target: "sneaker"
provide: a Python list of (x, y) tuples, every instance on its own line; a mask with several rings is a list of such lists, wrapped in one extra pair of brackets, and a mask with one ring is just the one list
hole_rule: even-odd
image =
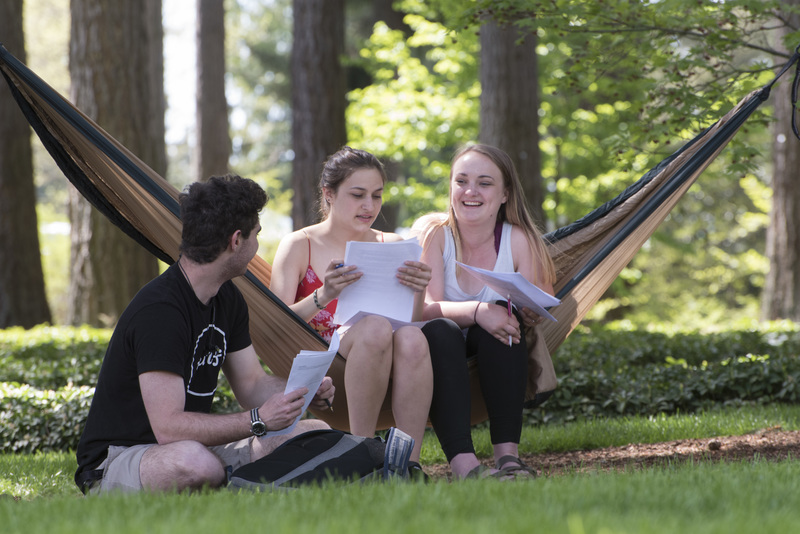
[(384, 458), (384, 463), (383, 474), (384, 478), (395, 477), (407, 478), (409, 469), (409, 460), (415, 441), (411, 436), (396, 428), (392, 427), (387, 434)]

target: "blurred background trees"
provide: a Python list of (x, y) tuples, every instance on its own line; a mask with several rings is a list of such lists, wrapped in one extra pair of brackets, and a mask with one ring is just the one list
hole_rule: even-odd
[[(799, 43), (798, 0), (751, 2), (736, 0), (712, 3), (683, 0), (652, 2), (605, 1), (465, 0), (182, 0), (186, 12), (197, 9), (198, 42), (218, 46), (224, 34), (224, 59), (203, 49), (179, 62), (199, 61), (198, 82), (196, 129), (169, 143), (169, 166), (148, 160), (148, 150), (114, 132), (115, 122), (164, 115), (150, 101), (94, 118), (180, 188), (190, 180), (210, 173), (210, 167), (192, 174), (205, 139), (230, 150), (229, 170), (257, 179), (271, 193), (270, 212), (262, 254), (270, 261), (275, 242), (292, 227), (313, 221), (318, 175), (324, 158), (345, 143), (375, 152), (391, 170), (380, 227), (391, 229), (408, 227), (419, 214), (446, 208), (449, 159), (460, 145), (478, 140), (506, 148), (520, 169), (531, 206), (546, 231), (568, 224), (613, 197), (682, 144), (719, 118), (747, 93), (769, 81)], [(589, 321), (624, 320), (637, 327), (659, 322), (698, 326), (776, 318), (800, 319), (800, 301), (798, 188), (792, 186), (800, 145), (789, 133), (788, 76), (773, 89), (773, 96), (690, 191), (594, 309)], [(124, 42), (108, 55), (107, 93), (121, 99), (133, 82), (123, 74), (130, 68), (155, 81)], [(67, 186), (36, 156), (36, 180), (39, 212), (57, 211)], [(152, 16), (135, 42), (157, 55), (160, 26)], [(207, 126), (202, 114), (213, 83), (216, 121)], [(64, 4), (67, 0), (27, 0), (26, 11), (44, 13), (44, 4)], [(43, 255), (50, 302), (54, 302), (50, 261)], [(49, 70), (32, 57), (31, 66), (49, 82)], [(70, 68), (99, 68), (88, 55)], [(89, 2), (111, 13), (101, 0), (73, 0), (74, 7)], [(73, 56), (92, 42), (73, 38)], [(162, 137), (152, 129), (151, 140), (163, 147)], [(54, 321), (66, 320), (57, 303)], [(80, 22), (73, 33), (86, 32), (86, 23)], [(97, 324), (98, 312), (83, 320)], [(44, 39), (39, 31), (26, 42)], [(72, 85), (83, 83), (75, 72)], [(113, 251), (111, 244), (93, 247)]]
[[(0, 243), (2, 247), (2, 260), (0, 264), (0, 328), (16, 325), (28, 328), (51, 320), (50, 310), (46, 300), (43, 271), (39, 249), (38, 224), (33, 174), (33, 157), (28, 122), (18, 108), (8, 87), (2, 86), (0, 90), (0, 214)], [(23, 0), (9, 0), (0, 5), (0, 33), (3, 37), (6, 48), (23, 62), (27, 60), (23, 30)]]
[[(71, 19), (69, 50), (70, 100), (105, 130), (161, 175), (166, 174), (167, 166), (165, 142), (165, 105), (163, 75), (163, 32), (161, 22), (162, 0), (70, 0)], [(68, 305), (65, 322), (74, 325), (112, 326), (137, 291), (158, 274), (157, 260), (94, 209), (74, 188), (69, 188), (69, 219), (71, 226)]]

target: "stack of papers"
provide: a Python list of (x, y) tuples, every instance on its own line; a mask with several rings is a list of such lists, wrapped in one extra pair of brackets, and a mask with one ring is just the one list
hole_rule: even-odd
[(291, 425), (284, 429), (268, 433), (269, 437), (286, 434), (293, 430), (313, 399), (333, 360), (338, 351), (340, 341), (338, 332), (334, 332), (328, 351), (313, 351), (303, 350), (298, 353), (294, 359), (284, 392), (285, 395), (302, 387), (308, 387), (308, 392), (304, 397), (304, 404), (302, 412)]
[(401, 284), (396, 277), (398, 268), (402, 267), (405, 261), (420, 261), (422, 249), (416, 238), (389, 243), (347, 242), (344, 261), (345, 265), (355, 265), (363, 275), (360, 280), (346, 287), (339, 295), (334, 322), (341, 325), (347, 324), (350, 319), (359, 312), (380, 315), (406, 322), (412, 321), (415, 292), (410, 288)]
[(541, 316), (551, 320), (558, 321), (545, 309), (560, 304), (560, 300), (548, 294), (530, 282), (518, 272), (509, 273), (497, 272), (470, 266), (460, 262), (455, 262), (463, 269), (505, 298), (510, 297), (513, 305), (518, 308), (527, 307)]

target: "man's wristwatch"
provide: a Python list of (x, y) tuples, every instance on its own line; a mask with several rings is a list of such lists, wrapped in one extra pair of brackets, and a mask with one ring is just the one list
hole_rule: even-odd
[(259, 415), (258, 408), (254, 408), (250, 410), (251, 420), (251, 430), (252, 434), (258, 437), (263, 436), (267, 433), (267, 427), (265, 423), (261, 420)]

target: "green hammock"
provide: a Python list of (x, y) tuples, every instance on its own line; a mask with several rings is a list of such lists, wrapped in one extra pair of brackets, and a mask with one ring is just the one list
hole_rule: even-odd
[[(557, 269), (556, 294), (562, 303), (549, 311), (559, 320), (539, 325), (534, 333), (552, 354), (597, 301), (702, 172), (722, 150), (744, 122), (769, 95), (772, 85), (796, 62), (800, 73), (800, 53), (796, 52), (772, 82), (744, 97), (734, 109), (661, 162), (615, 198), (580, 219), (545, 236)], [(17, 102), (35, 131), (66, 177), (91, 203), (116, 225), (162, 261), (171, 264), (177, 259), (181, 230), (176, 189), (45, 83), (0, 45), (0, 70), (7, 81)], [(250, 306), (251, 334), (255, 348), (270, 370), (280, 376), (287, 376), (294, 356), (302, 349), (323, 350), (327, 345), (309, 326), (268, 290), (271, 270), (268, 263), (257, 256), (251, 263), (246, 275), (235, 280)], [(333, 411), (314, 412), (336, 428), (348, 430), (346, 395), (343, 386), (343, 358), (337, 357), (330, 371), (338, 388)], [(487, 416), (477, 383), (473, 380), (473, 423), (485, 420)], [(386, 397), (378, 426), (385, 429), (392, 425), (391, 399)], [(536, 391), (529, 387), (528, 397), (533, 403), (542, 402), (550, 393)], [(793, 99), (797, 99), (798, 76), (794, 82)], [(796, 119), (792, 122), (797, 136)]]

